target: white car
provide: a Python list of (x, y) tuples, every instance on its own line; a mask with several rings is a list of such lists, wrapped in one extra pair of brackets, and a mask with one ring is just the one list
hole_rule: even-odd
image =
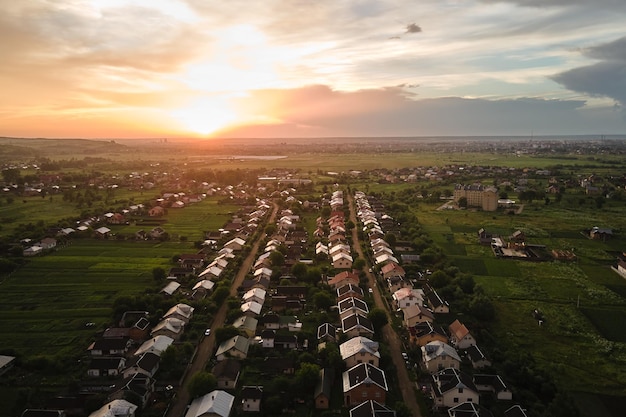
[(204, 333), (205, 336), (209, 336), (211, 333), (211, 329), (209, 328), (210, 329), (206, 329)]

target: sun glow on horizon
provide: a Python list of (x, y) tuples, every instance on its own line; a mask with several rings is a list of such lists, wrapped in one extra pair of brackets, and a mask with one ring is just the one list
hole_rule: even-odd
[(172, 117), (181, 125), (183, 130), (200, 135), (209, 135), (215, 132), (233, 125), (239, 124), (240, 118), (237, 113), (226, 99), (217, 97), (212, 97), (194, 100), (190, 105), (171, 112)]

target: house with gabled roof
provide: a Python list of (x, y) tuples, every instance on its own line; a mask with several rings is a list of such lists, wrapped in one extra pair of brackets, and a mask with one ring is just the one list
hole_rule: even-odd
[(111, 401), (89, 415), (89, 417), (135, 417), (135, 412), (140, 408), (136, 405), (126, 400), (122, 399), (118, 399)]
[(346, 317), (341, 320), (342, 328), (342, 332), (349, 338), (359, 336), (372, 337), (375, 331), (373, 325), (369, 319), (361, 314), (354, 313)]
[(354, 284), (349, 283), (341, 286), (336, 289), (337, 299), (338, 303), (339, 302), (345, 299), (354, 297), (356, 298), (363, 299), (363, 290), (359, 286)]
[(227, 358), (221, 361), (220, 361), (212, 368), (211, 372), (217, 380), (217, 387), (220, 389), (225, 389), (232, 390), (236, 389), (237, 384), (241, 371), (241, 364), (237, 359)]
[(359, 275), (353, 271), (343, 271), (328, 279), (328, 285), (336, 289), (341, 286), (349, 284), (358, 285), (359, 283)]
[(244, 315), (248, 315), (249, 316), (254, 317), (258, 316), (261, 312), (263, 307), (263, 305), (255, 301), (250, 301), (248, 302), (244, 302), (241, 306), (240, 308)]
[(191, 319), (193, 317), (194, 307), (183, 303), (179, 303), (170, 308), (163, 316), (164, 319), (171, 318), (175, 318), (183, 321), (187, 324)]
[(384, 279), (386, 279), (393, 276), (398, 276), (405, 277), (406, 273), (404, 269), (397, 263), (393, 262), (391, 262), (386, 264), (381, 268), (381, 272), (382, 274)]
[(126, 338), (109, 338), (107, 339), (99, 339), (92, 343), (88, 348), (92, 356), (124, 356), (128, 351), (130, 347), (131, 343), (130, 339)]
[(138, 406), (143, 407), (147, 405), (149, 397), (154, 391), (154, 379), (148, 376), (138, 373), (125, 378), (114, 385), (109, 396), (110, 399), (125, 399), (129, 392), (136, 398), (140, 399), (141, 404), (137, 404)]
[(438, 341), (432, 341), (421, 347), (422, 355), (422, 362), (425, 369), (431, 374), (442, 370), (448, 368), (460, 369), (461, 359), (456, 350), (451, 346), (445, 343)]
[(480, 348), (476, 345), (473, 345), (468, 348), (465, 351), (472, 364), (473, 369), (478, 369), (491, 366), (491, 362), (484, 354)]
[(396, 417), (396, 411), (389, 408), (385, 405), (373, 400), (368, 400), (350, 409), (349, 413), (349, 417)]
[(162, 288), (160, 292), (168, 296), (171, 296), (180, 288), (181, 284), (175, 281), (171, 281), (173, 282), (169, 282), (166, 286)]
[(154, 377), (159, 368), (160, 360), (160, 356), (155, 353), (151, 352), (145, 352), (139, 356), (133, 357), (127, 365), (123, 372), (124, 377), (126, 378), (138, 373), (149, 376), (150, 377)]
[(318, 342), (335, 342), (336, 340), (337, 328), (333, 325), (329, 323), (324, 323), (319, 325), (317, 331), (317, 338)]
[(474, 374), (473, 380), (479, 392), (484, 393), (489, 393), (494, 394), (497, 400), (512, 400), (512, 391), (507, 386), (499, 375), (489, 374)]
[(348, 269), (352, 268), (353, 260), (352, 256), (343, 252), (339, 252), (331, 256), (331, 261), (333, 268), (338, 269)]
[(212, 292), (215, 285), (215, 283), (207, 279), (204, 279), (199, 281), (194, 285), (192, 289), (194, 298), (200, 297), (204, 297)]
[(465, 402), (470, 402), (479, 403), (479, 393), (471, 377), (463, 372), (453, 368), (449, 368), (440, 371), (432, 375), (432, 390), (435, 408), (449, 408)]
[(328, 409), (330, 404), (332, 386), (334, 378), (334, 368), (324, 368), (319, 370), (319, 374), (318, 381), (314, 393), (314, 401), (316, 409)]
[(250, 338), (255, 335), (258, 323), (258, 319), (254, 317), (243, 315), (233, 322), (233, 326), (239, 331), (243, 333)]
[(422, 289), (418, 289), (409, 287), (404, 287), (399, 289), (392, 294), (392, 305), (394, 309), (403, 309), (413, 305), (424, 305), (424, 293)]
[(223, 342), (219, 345), (215, 355), (218, 362), (230, 357), (240, 359), (245, 359), (247, 356), (250, 344), (250, 340), (246, 337), (238, 335)]
[(211, 280), (215, 280), (219, 279), (224, 269), (216, 265), (212, 265), (214, 266), (207, 266), (198, 276), (199, 278), (203, 278)]
[(518, 404), (511, 407), (504, 411), (504, 417), (528, 417), (526, 411)]
[(87, 371), (87, 375), (91, 377), (101, 377), (116, 376), (120, 374), (124, 368), (126, 361), (124, 357), (93, 357), (90, 363)]
[(222, 247), (231, 249), (235, 251), (241, 251), (243, 248), (246, 242), (245, 240), (239, 237), (235, 237), (224, 244)]
[(242, 296), (242, 300), (246, 302), (252, 302), (252, 301), (256, 302), (261, 305), (263, 305), (265, 301), (266, 293), (266, 291), (262, 289), (258, 288), (253, 288), (249, 290)]
[(134, 356), (141, 355), (146, 352), (152, 352), (160, 356), (174, 341), (174, 339), (170, 337), (162, 335), (158, 335), (146, 341), (135, 351)]
[(261, 412), (261, 404), (263, 396), (263, 386), (243, 386), (240, 394), (242, 405), (242, 412)]
[(338, 304), (338, 310), (340, 318), (343, 319), (343, 318), (353, 314), (360, 314), (364, 316), (367, 316), (369, 312), (369, 308), (366, 302), (358, 298), (351, 297), (341, 300)]
[(434, 320), (434, 316), (432, 312), (425, 307), (418, 305), (413, 305), (408, 307), (401, 310), (403, 314), (403, 320), (405, 327), (409, 328), (414, 326), (418, 323), (427, 321), (432, 323)]
[(344, 401), (344, 406), (353, 406), (368, 400), (374, 400), (385, 404), (388, 387), (384, 371), (368, 363), (361, 363), (345, 371), (342, 376)]
[(463, 350), (468, 348), (471, 346), (476, 345), (476, 341), (475, 339), (465, 325), (463, 324), (457, 319), (452, 323), (448, 327), (450, 335), (450, 342), (458, 349)]
[(416, 323), (413, 327), (409, 327), (410, 338), (417, 346), (423, 346), (432, 341), (440, 341), (444, 343), (448, 343), (449, 339), (443, 327), (427, 321), (424, 322)]
[(402, 288), (411, 288), (413, 287), (412, 283), (408, 280), (400, 276), (393, 276), (386, 279), (388, 289), (391, 294), (395, 293), (397, 291)]
[(430, 309), (434, 312), (438, 314), (445, 314), (449, 313), (449, 306), (448, 302), (442, 299), (436, 291), (432, 287), (428, 287), (424, 293), (426, 301)]
[(368, 363), (378, 367), (380, 359), (379, 343), (362, 336), (356, 336), (339, 345), (339, 349), (342, 359), (348, 368), (349, 368), (361, 363)]
[(158, 323), (151, 331), (151, 337), (160, 336), (167, 336), (175, 340), (179, 340), (183, 333), (186, 323), (182, 320), (173, 317), (171, 318), (167, 318)]
[(198, 398), (194, 399), (188, 407), (185, 417), (229, 417), (233, 407), (235, 397), (227, 392), (222, 390), (215, 390), (207, 394)]
[(448, 409), (448, 417), (493, 417), (492, 413), (482, 405), (472, 402), (465, 402)]

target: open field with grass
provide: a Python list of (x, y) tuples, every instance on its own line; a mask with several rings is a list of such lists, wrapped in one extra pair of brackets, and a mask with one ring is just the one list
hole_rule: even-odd
[[(561, 385), (569, 390), (626, 396), (626, 341), (623, 335), (623, 323), (626, 318), (626, 280), (610, 269), (617, 250), (626, 248), (626, 238), (620, 234), (605, 242), (588, 239), (583, 230), (598, 224), (620, 231), (626, 230), (626, 208), (616, 204), (601, 210), (572, 210), (554, 205), (545, 206), (542, 202), (525, 205), (522, 214), (511, 216), (499, 212), (491, 213), (476, 211), (435, 211), (435, 206), (421, 205), (414, 211), (423, 227), (446, 252), (453, 263), (466, 272), (473, 274), (475, 280), (495, 302), (497, 309), (497, 319), (493, 326), (494, 336), (505, 346), (512, 346), (530, 352), (542, 368), (549, 370)], [(482, 227), (491, 232), (507, 236), (518, 230), (525, 231), (527, 244), (544, 244), (549, 248), (574, 250), (578, 258), (575, 262), (554, 261), (540, 262), (495, 258), (489, 246), (480, 246), (476, 231)], [(537, 308), (542, 311), (547, 320), (540, 326), (530, 313)], [(469, 231), (468, 226), (474, 224), (474, 232)]]
[[(93, 240), (74, 240), (72, 244), (45, 256), (33, 258), (24, 266), (8, 277), (3, 277), (0, 286), (0, 337), (3, 349), (11, 349), (22, 355), (46, 355), (52, 357), (62, 353), (78, 354), (86, 349), (96, 332), (104, 329), (111, 322), (113, 301), (119, 296), (140, 294), (149, 288), (159, 289), (152, 277), (152, 269), (156, 267), (168, 268), (173, 254), (191, 250), (190, 244), (175, 242), (154, 243)], [(95, 322), (93, 327), (85, 327), (87, 322)]]

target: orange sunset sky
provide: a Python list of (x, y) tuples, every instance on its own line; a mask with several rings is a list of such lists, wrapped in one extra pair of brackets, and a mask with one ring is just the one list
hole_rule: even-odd
[(352, 0), (330, 1), (281, 0), (246, 1), (160, 0), (0, 0), (0, 48), (3, 64), (0, 68), (0, 136), (27, 137), (135, 138), (156, 137), (293, 137), (362, 136), (493, 135), (620, 134), (626, 133), (626, 38), (624, 34), (626, 3), (622, 0), (427, 0)]

